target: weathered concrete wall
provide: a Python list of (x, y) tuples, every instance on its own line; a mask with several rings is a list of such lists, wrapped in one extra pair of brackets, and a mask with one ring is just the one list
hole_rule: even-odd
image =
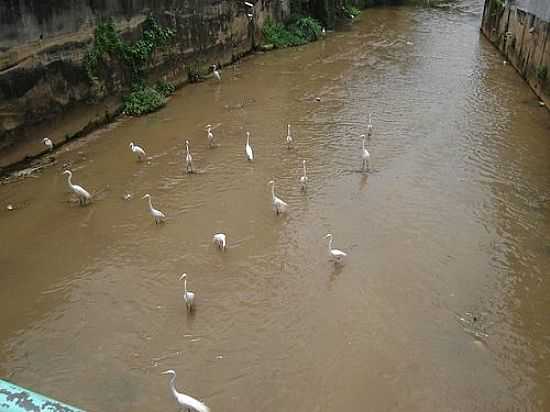
[[(97, 91), (85, 73), (83, 59), (92, 41), (94, 29), (99, 21), (111, 18), (120, 32), (127, 37), (134, 37), (142, 31), (141, 24), (149, 14), (154, 15), (161, 24), (175, 29), (176, 35), (172, 45), (156, 54), (149, 73), (157, 77), (180, 78), (185, 77), (184, 65), (199, 60), (202, 64), (218, 62), (228, 63), (252, 49), (254, 41), (259, 41), (263, 25), (268, 17), (277, 21), (286, 18), (290, 10), (289, 0), (248, 0), (255, 5), (255, 22), (249, 21), (243, 1), (229, 0), (1, 0), (0, 5), (0, 148), (24, 135), (26, 127), (48, 119), (76, 104), (97, 99)], [(122, 85), (114, 81), (103, 92), (106, 97), (121, 91)]]
[[(524, 77), (535, 92), (548, 107), (550, 104), (550, 23), (547, 18), (550, 13), (550, 2), (546, 0), (531, 0), (509, 1), (504, 5), (502, 0), (486, 0), (481, 28), (484, 35), (504, 54), (506, 58), (518, 71)], [(545, 71), (547, 76), (542, 76)]]

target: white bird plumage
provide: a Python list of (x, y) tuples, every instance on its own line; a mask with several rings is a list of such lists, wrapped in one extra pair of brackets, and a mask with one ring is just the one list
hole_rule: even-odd
[(373, 132), (372, 115), (372, 113), (369, 113), (369, 115), (367, 127), (367, 132), (368, 136), (371, 136)]
[(213, 74), (215, 78), (219, 81), (221, 81), (221, 74), (219, 70), (217, 65), (213, 65), (211, 66), (213, 69)]
[(46, 137), (42, 139), (42, 142), (47, 148), (50, 152), (53, 151), (54, 146), (52, 140)]
[(212, 132), (212, 127), (209, 123), (209, 125), (207, 125), (207, 134), (209, 146), (211, 148), (215, 147), (215, 137), (213, 133)]
[(305, 158), (302, 162), (303, 166), (303, 176), (300, 177), (301, 188), (305, 191), (307, 187), (308, 181), (308, 179), (306, 167), (306, 162)]
[(246, 156), (249, 161), (253, 161), (254, 159), (253, 149), (252, 148), (250, 144), (250, 132), (246, 132), (247, 138), (246, 142), (245, 149)]
[(192, 157), (191, 153), (189, 149), (189, 142), (190, 141), (186, 140), (186, 159), (185, 157), (186, 163), (186, 169), (187, 173), (193, 173)]
[(362, 150), (361, 154), (362, 162), (362, 169), (363, 171), (368, 170), (369, 167), (370, 155), (366, 147), (366, 137), (365, 135), (361, 135), (362, 141)]
[(173, 370), (167, 370), (161, 373), (164, 374), (172, 375), (169, 385), (174, 397), (176, 401), (180, 407), (187, 408), (188, 411), (192, 410), (195, 412), (209, 412), (210, 410), (205, 404), (201, 402), (196, 399), (184, 394), (177, 391), (175, 387), (176, 372)]
[(184, 295), (183, 295), (186, 306), (188, 311), (192, 311), (194, 303), (195, 295), (195, 293), (187, 290), (187, 274), (185, 273), (180, 276), (179, 280), (184, 280)]
[(138, 160), (138, 161), (142, 161), (145, 159), (146, 155), (146, 154), (143, 148), (138, 145), (135, 145), (132, 141), (129, 145), (130, 150), (137, 156)]
[(218, 248), (224, 251), (226, 247), (226, 235), (223, 233), (218, 233), (213, 235), (213, 242), (215, 243)]
[(333, 239), (333, 235), (329, 233), (327, 234), (326, 234), (324, 238), (329, 238), (329, 243), (328, 247), (329, 255), (330, 259), (335, 261), (335, 263), (342, 263), (344, 259), (347, 255), (346, 253), (338, 249), (332, 248)]
[(149, 211), (155, 222), (155, 224), (163, 223), (165, 221), (166, 217), (164, 213), (159, 210), (155, 209), (152, 205), (151, 195), (149, 194), (145, 194), (142, 199), (148, 199)]
[(287, 126), (287, 134), (286, 138), (287, 148), (289, 149), (291, 148), (293, 143), (293, 139), (291, 135), (291, 126), (289, 123)]
[(270, 180), (268, 184), (271, 185), (272, 189), (272, 207), (274, 212), (278, 215), (286, 212), (288, 208), (288, 204), (281, 199), (276, 196), (275, 193), (275, 184), (274, 180)]
[(69, 170), (64, 170), (63, 174), (68, 176), (67, 178), (67, 182), (69, 187), (73, 193), (75, 193), (78, 197), (80, 205), (82, 205), (86, 204), (91, 200), (91, 196), (89, 192), (85, 190), (82, 186), (72, 184), (72, 172)]

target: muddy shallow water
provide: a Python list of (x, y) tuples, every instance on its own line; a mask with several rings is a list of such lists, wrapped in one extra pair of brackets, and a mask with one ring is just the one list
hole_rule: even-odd
[[(514, 71), (479, 33), (481, 1), (463, 0), (448, 8), (370, 8), (355, 25), (308, 46), (254, 56), (224, 70), (222, 83), (212, 81), (182, 88), (164, 109), (145, 118), (124, 120), (56, 152), (57, 164), (28, 179), (0, 187), (0, 376), (91, 411), (176, 411), (163, 370), (176, 369), (178, 389), (203, 400), (215, 411), (546, 410), (550, 408), (550, 285), (550, 117)], [(75, 180), (96, 195), (93, 204), (82, 208), (71, 201), (61, 169), (71, 164)], [(369, 112), (373, 113), (374, 133), (368, 144), (372, 160), (369, 174), (360, 173), (360, 134), (365, 133)], [(350, 253), (347, 264), (336, 269), (327, 260), (326, 232), (335, 234), (335, 246)], [(288, 216), (274, 216), (267, 182), (274, 177), (278, 195), (290, 205)], [(197, 293), (196, 311), (188, 316), (183, 299), (182, 272), (188, 272), (189, 288)], [(146, 192), (153, 195), (153, 204), (169, 216), (165, 225), (154, 225), (142, 197)], [(183, 155), (187, 137), (199, 174), (185, 175)], [(130, 140), (143, 145), (152, 159), (139, 164), (128, 150)], [(224, 253), (215, 250), (210, 237), (219, 230), (228, 234), (229, 249)], [(245, 131), (250, 130), (257, 161), (248, 164), (244, 156)], [(307, 159), (310, 185), (304, 195), (298, 184), (302, 159)], [(220, 147), (209, 150), (204, 125), (212, 122)], [(287, 122), (291, 122), (296, 147), (287, 151), (284, 140)]]

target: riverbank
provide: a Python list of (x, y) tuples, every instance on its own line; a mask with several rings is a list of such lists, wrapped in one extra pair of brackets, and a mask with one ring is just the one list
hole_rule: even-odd
[[(83, 1), (76, 1), (69, 7), (61, 7), (55, 2), (41, 2), (33, 6), (0, 4), (0, 20), (10, 23), (0, 27), (0, 149), (2, 153), (1, 168), (24, 158), (38, 155), (43, 149), (39, 140), (46, 135), (58, 145), (110, 121), (120, 113), (121, 99), (132, 85), (126, 78), (123, 70), (117, 70), (116, 61), (107, 61), (105, 67), (109, 76), (90, 77), (88, 53), (93, 44), (94, 33), (101, 21), (110, 21), (118, 35), (127, 42), (137, 42), (133, 55), (139, 60), (143, 52), (150, 52), (150, 56), (139, 61), (144, 80), (151, 83), (160, 80), (180, 86), (188, 81), (189, 71), (204, 70), (211, 64), (226, 65), (236, 61), (254, 49), (266, 21), (281, 21), (288, 17), (290, 10), (289, 2), (272, 0), (259, 2), (252, 8), (227, 0), (211, 0), (200, 3), (200, 7), (163, 1), (146, 1), (140, 6), (128, 6), (123, 0), (95, 6)], [(173, 33), (169, 41), (151, 51), (140, 49), (148, 16), (152, 16), (159, 26)], [(28, 151), (21, 148), (28, 143)]]
[[(40, 139), (46, 136), (52, 140), (56, 149), (65, 144), (113, 121), (124, 111), (124, 97), (135, 85), (159, 81), (177, 89), (188, 83), (205, 80), (212, 76), (210, 65), (226, 66), (257, 50), (264, 51), (272, 47), (263, 37), (266, 27), (279, 25), (290, 15), (290, 6), (284, 2), (266, 2), (248, 10), (243, 21), (242, 10), (231, 9), (209, 20), (207, 10), (204, 15), (186, 16), (183, 22), (179, 21), (182, 11), (168, 15), (175, 20), (171, 23), (162, 15), (137, 16), (125, 25), (114, 19), (93, 28), (85, 27), (80, 32), (59, 35), (15, 47), (5, 47), (0, 60), (0, 88), (7, 98), (0, 105), (4, 116), (0, 118), (0, 175), (29, 166), (31, 162), (47, 153)], [(319, 37), (322, 26), (304, 18), (311, 33), (304, 33), (303, 42), (309, 42)], [(352, 19), (358, 10), (353, 6), (339, 7), (334, 3), (332, 14)], [(150, 28), (151, 22), (165, 39), (158, 45)], [(205, 19), (204, 26), (193, 31), (193, 18)], [(224, 20), (228, 27), (218, 26), (218, 37), (212, 36), (211, 29)], [(143, 42), (151, 38), (146, 54), (143, 58)], [(19, 84), (24, 83), (28, 91), (21, 96)], [(294, 14), (310, 11), (305, 8), (291, 10)], [(183, 41), (180, 32), (191, 29)], [(55, 87), (55, 76), (63, 85)], [(46, 73), (50, 69), (60, 73)], [(36, 62), (35, 56), (44, 56)], [(127, 55), (133, 56), (129, 62)]]

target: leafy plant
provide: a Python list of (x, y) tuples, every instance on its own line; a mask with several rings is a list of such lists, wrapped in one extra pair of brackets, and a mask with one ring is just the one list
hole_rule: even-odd
[(124, 100), (124, 105), (123, 112), (128, 115), (133, 116), (138, 116), (155, 111), (162, 107), (166, 104), (166, 97), (156, 89), (152, 87), (144, 87), (132, 91)]
[(299, 16), (290, 19), (288, 27), (281, 23), (275, 23), (270, 20), (267, 21), (263, 29), (263, 33), (266, 43), (272, 44), (277, 48), (281, 48), (293, 46), (298, 46), (318, 39), (322, 29), (320, 23), (312, 17), (303, 17)]
[(166, 97), (171, 95), (175, 92), (176, 88), (172, 83), (164, 82), (160, 81), (156, 83), (155, 88), (161, 94)]
[(342, 14), (346, 17), (352, 19), (356, 17), (361, 14), (361, 12), (358, 8), (347, 2), (345, 2), (342, 8)]
[(143, 24), (144, 31), (141, 38), (134, 43), (129, 43), (123, 40), (111, 21), (101, 23), (96, 27), (93, 46), (88, 51), (84, 59), (84, 63), (89, 77), (93, 80), (97, 80), (99, 64), (106, 64), (113, 60), (117, 60), (126, 72), (131, 82), (136, 82), (143, 78), (145, 69), (148, 62), (157, 48), (166, 45), (175, 34), (173, 30), (161, 26), (152, 16), (148, 16)]
[(545, 65), (540, 64), (535, 67), (535, 71), (536, 73), (537, 79), (541, 81), (541, 82), (546, 80), (548, 73), (548, 67)]

